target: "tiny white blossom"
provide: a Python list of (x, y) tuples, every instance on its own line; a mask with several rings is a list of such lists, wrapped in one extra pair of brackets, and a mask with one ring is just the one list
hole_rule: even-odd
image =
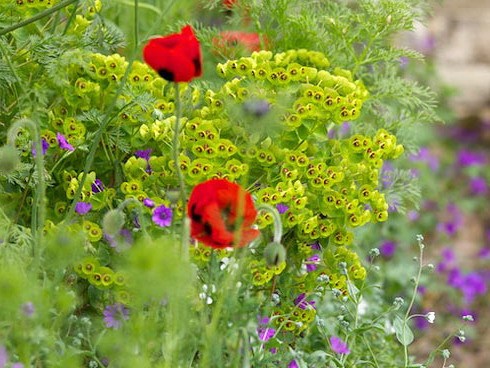
[(428, 312), (425, 317), (428, 322), (432, 324), (433, 322), (434, 324), (435, 318), (435, 312)]
[(469, 321), (472, 322), (474, 321), (474, 317), (471, 315), (464, 315), (463, 317), (462, 315), (462, 319), (465, 321)]

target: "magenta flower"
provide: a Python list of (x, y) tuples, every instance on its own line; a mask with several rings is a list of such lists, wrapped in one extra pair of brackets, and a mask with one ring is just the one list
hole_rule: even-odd
[(134, 155), (138, 158), (142, 158), (146, 160), (147, 161), (149, 160), (152, 152), (152, 149), (147, 149), (145, 150), (139, 150), (135, 151)]
[(70, 151), (74, 151), (74, 147), (70, 144), (69, 144), (64, 135), (58, 132), (57, 134), (57, 138), (58, 144), (61, 149)]
[(307, 302), (305, 293), (302, 293), (298, 295), (298, 296), (294, 301), (294, 303), (298, 308), (303, 309), (312, 308), (316, 309), (315, 304), (317, 302), (313, 301), (308, 301)]
[(83, 215), (84, 215), (89, 212), (92, 208), (92, 204), (87, 202), (77, 202), (75, 206), (75, 210), (78, 214)]
[(101, 192), (105, 189), (103, 183), (100, 179), (95, 179), (91, 186), (91, 187), (93, 193), (97, 193)]
[(124, 321), (129, 319), (129, 309), (124, 305), (120, 303), (114, 303), (116, 304), (106, 306), (103, 312), (105, 326), (108, 328), (119, 329)]
[(318, 265), (320, 264), (321, 259), (319, 255), (315, 254), (314, 255), (308, 258), (305, 263), (307, 272), (312, 272), (316, 270)]
[(164, 205), (160, 205), (154, 209), (152, 219), (154, 223), (161, 227), (167, 227), (171, 225), (172, 221), (173, 214), (172, 209), (167, 207)]
[(394, 254), (396, 250), (397, 245), (395, 242), (391, 241), (384, 241), (379, 247), (380, 254), (385, 258), (391, 258)]
[(290, 207), (282, 203), (280, 203), (276, 205), (276, 208), (279, 213), (280, 214), (284, 214), (289, 208)]
[(484, 165), (486, 162), (486, 158), (484, 154), (478, 152), (474, 152), (466, 149), (463, 149), (459, 151), (457, 159), (457, 164), (462, 167), (473, 166), (477, 166)]
[(260, 340), (264, 342), (268, 341), (270, 339), (275, 335), (276, 331), (276, 330), (270, 327), (268, 327), (269, 320), (270, 319), (266, 317), (260, 318), (259, 316), (259, 322), (257, 330), (257, 334)]
[(332, 351), (333, 351), (338, 354), (349, 354), (350, 352), (346, 343), (340, 338), (335, 336), (331, 336), (329, 339), (331, 346)]
[(294, 360), (292, 360), (288, 365), (288, 367), (286, 368), (299, 368), (299, 367), (296, 361)]
[(469, 185), (470, 191), (472, 194), (477, 196), (482, 195), (486, 195), (488, 191), (488, 187), (485, 178), (481, 177), (474, 177), (470, 179)]
[[(41, 141), (42, 151), (42, 155), (45, 155), (49, 147), (49, 144), (43, 137)], [(37, 152), (34, 143), (31, 152), (34, 157), (35, 157)]]
[(0, 368), (1, 368), (5, 367), (8, 361), (8, 354), (6, 349), (5, 346), (1, 345), (0, 346)]
[(143, 203), (146, 207), (151, 208), (155, 207), (155, 204), (153, 200), (149, 198), (145, 198), (143, 201)]

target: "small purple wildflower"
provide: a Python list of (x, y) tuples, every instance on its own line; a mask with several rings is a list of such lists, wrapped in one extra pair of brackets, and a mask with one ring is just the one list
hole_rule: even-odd
[(75, 206), (75, 210), (78, 214), (83, 215), (84, 215), (89, 212), (92, 208), (92, 204), (88, 202), (77, 202)]
[(407, 212), (407, 217), (409, 221), (413, 222), (417, 220), (420, 216), (419, 212), (418, 212), (414, 210), (411, 210)]
[(135, 151), (134, 155), (138, 158), (142, 158), (146, 160), (147, 161), (149, 160), (152, 152), (152, 149), (147, 149), (145, 150), (139, 150)]
[(436, 270), (438, 272), (446, 272), (455, 267), (456, 258), (454, 252), (451, 248), (443, 248), (441, 252), (442, 258), (441, 262), (437, 265)]
[(279, 214), (284, 214), (289, 208), (290, 207), (285, 204), (281, 203), (280, 203), (276, 205), (276, 208)]
[(249, 114), (253, 115), (258, 118), (262, 117), (267, 114), (270, 110), (270, 102), (264, 99), (252, 99), (254, 100), (249, 100), (245, 102), (244, 101), (243, 107), (244, 111)]
[(259, 325), (257, 329), (257, 334), (260, 340), (264, 342), (268, 341), (270, 339), (275, 335), (276, 331), (276, 330), (266, 325), (269, 323), (269, 318), (265, 317), (261, 318), (259, 316)]
[(302, 293), (298, 295), (298, 296), (294, 301), (294, 303), (298, 308), (303, 309), (312, 308), (316, 309), (315, 304), (317, 302), (313, 301), (308, 301), (307, 302), (305, 293)]
[(1, 345), (0, 346), (0, 368), (4, 368), (8, 361), (8, 354), (6, 349), (5, 346)]
[(384, 241), (379, 247), (380, 254), (385, 258), (389, 258), (393, 257), (397, 247), (397, 244), (393, 241), (386, 240), (388, 241)]
[(439, 167), (439, 161), (438, 157), (433, 154), (432, 153), (429, 149), (428, 147), (421, 147), (418, 153), (417, 154), (413, 154), (409, 156), (409, 159), (414, 162), (422, 162), (426, 164), (432, 171), (437, 171)]
[[(49, 147), (49, 143), (43, 138), (42, 137), (41, 143), (42, 151), (42, 155), (45, 155)], [(31, 152), (34, 157), (35, 157), (37, 153), (34, 143)]]
[(24, 365), (22, 363), (18, 362), (14, 363), (13, 363), (11, 367), (12, 368), (24, 368)]
[(29, 301), (29, 302), (24, 303), (21, 307), (21, 310), (24, 315), (28, 317), (32, 317), (35, 312), (35, 308), (33, 303)]
[(459, 229), (463, 224), (463, 216), (457, 205), (453, 203), (449, 203), (446, 207), (446, 213), (448, 214), (448, 218), (445, 222), (440, 222), (437, 226), (437, 230), (440, 232), (445, 233), (450, 236), (455, 235)]
[(288, 365), (288, 367), (286, 368), (299, 368), (298, 364), (297, 364), (296, 360), (292, 360)]
[(310, 249), (317, 250), (321, 251), (321, 246), (319, 242), (316, 242), (308, 245), (312, 248)]
[(462, 167), (474, 166), (478, 166), (483, 165), (486, 163), (486, 159), (484, 154), (476, 152), (471, 151), (466, 149), (463, 149), (458, 152), (457, 160), (457, 164)]
[(167, 207), (164, 205), (160, 205), (154, 209), (152, 219), (154, 223), (161, 227), (167, 227), (171, 225), (172, 221), (173, 213), (171, 208)]
[(61, 149), (70, 151), (74, 151), (74, 147), (70, 144), (69, 144), (64, 135), (58, 132), (57, 134), (57, 138), (58, 144)]
[(470, 179), (469, 186), (470, 191), (473, 195), (478, 196), (482, 196), (487, 194), (488, 190), (487, 182), (486, 182), (485, 178), (481, 177), (474, 177)]
[(458, 268), (453, 268), (448, 274), (447, 281), (449, 285), (461, 291), (466, 305), (470, 305), (478, 295), (484, 295), (487, 291), (487, 286), (485, 280), (483, 276), (477, 272), (471, 272), (467, 274), (463, 274)]
[(120, 303), (114, 303), (116, 304), (106, 306), (103, 312), (105, 326), (108, 328), (118, 329), (122, 326), (122, 322), (129, 319), (129, 309), (124, 305)]
[(346, 354), (344, 355), (350, 354), (350, 350), (348, 348), (347, 344), (340, 338), (336, 336), (331, 336), (329, 339), (331, 346), (332, 351), (333, 351), (338, 354)]
[(312, 272), (316, 270), (318, 265), (319, 264), (321, 259), (319, 255), (315, 254), (313, 255), (307, 259), (305, 263), (307, 272)]
[(91, 189), (93, 193), (97, 193), (102, 192), (105, 188), (102, 181), (99, 179), (95, 179), (91, 186)]
[(481, 248), (479, 252), (478, 253), (478, 257), (481, 259), (490, 259), (490, 246), (486, 246), (482, 248)]
[(407, 66), (409, 62), (409, 58), (405, 56), (403, 56), (399, 58), (399, 62), (400, 66), (402, 69), (406, 67)]
[(151, 208), (155, 207), (155, 204), (153, 200), (149, 198), (145, 198), (143, 201), (144, 206), (149, 207), (147, 208)]

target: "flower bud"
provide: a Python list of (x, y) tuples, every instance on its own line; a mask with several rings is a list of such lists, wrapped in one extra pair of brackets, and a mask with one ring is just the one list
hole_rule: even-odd
[(102, 222), (103, 228), (104, 233), (110, 236), (116, 236), (122, 228), (125, 222), (125, 216), (123, 212), (119, 210), (115, 209), (109, 211), (105, 214)]
[(13, 172), (16, 168), (20, 162), (19, 156), (14, 146), (9, 145), (5, 145), (0, 148), (0, 174), (7, 175)]
[(271, 242), (265, 247), (264, 252), (264, 257), (266, 261), (267, 266), (271, 267), (276, 266), (285, 261), (286, 257), (286, 250), (283, 245), (277, 242)]

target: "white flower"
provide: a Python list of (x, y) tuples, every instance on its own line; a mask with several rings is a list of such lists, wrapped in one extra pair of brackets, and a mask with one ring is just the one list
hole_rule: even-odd
[(428, 312), (425, 317), (428, 322), (432, 324), (433, 322), (434, 324), (435, 318), (435, 312)]

